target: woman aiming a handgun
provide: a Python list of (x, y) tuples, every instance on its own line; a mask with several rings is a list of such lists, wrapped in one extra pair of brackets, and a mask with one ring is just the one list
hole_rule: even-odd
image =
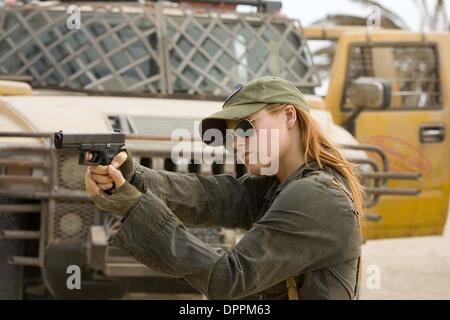
[[(238, 86), (224, 104), (222, 110), (202, 120), (201, 132), (205, 142), (215, 144), (207, 139), (209, 130), (226, 134), (231, 132), (234, 150), (250, 172), (239, 178), (226, 174), (206, 176), (169, 172), (150, 169), (133, 162), (128, 152), (120, 152), (109, 166), (89, 166), (85, 176), (86, 189), (94, 203), (99, 209), (123, 215), (122, 226), (109, 242), (126, 251), (140, 262), (157, 271), (182, 278), (210, 299), (235, 299), (258, 296), (269, 299), (354, 299), (356, 294), (361, 239), (359, 222), (362, 215), (362, 189), (353, 167), (341, 154), (336, 147), (320, 130), (310, 115), (305, 99), (298, 89), (288, 81), (273, 77), (265, 77)], [(243, 228), (248, 230), (231, 251), (214, 248), (191, 234), (184, 224), (203, 226), (221, 226), (229, 228)], [(269, 162), (262, 162), (256, 150), (272, 155)], [(259, 139), (264, 133), (276, 131), (275, 139)], [(104, 192), (114, 187), (113, 192)]]

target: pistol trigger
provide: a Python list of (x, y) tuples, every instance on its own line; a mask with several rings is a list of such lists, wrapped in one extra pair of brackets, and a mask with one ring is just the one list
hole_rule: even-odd
[[(99, 157), (95, 155), (97, 154), (94, 152), (90, 151), (86, 150), (88, 151), (81, 151), (79, 155), (79, 164), (86, 165), (98, 165), (99, 163)], [(90, 159), (87, 158), (88, 152), (92, 154), (92, 158)]]
[(87, 159), (87, 161), (91, 164), (100, 164), (100, 158), (97, 152), (90, 151), (86, 151), (86, 157), (88, 153), (88, 152), (92, 155), (91, 158), (92, 159)]

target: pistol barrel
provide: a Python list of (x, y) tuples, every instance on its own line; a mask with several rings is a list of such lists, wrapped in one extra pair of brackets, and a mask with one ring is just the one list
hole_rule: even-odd
[(117, 132), (111, 133), (71, 133), (67, 134), (60, 131), (55, 133), (54, 134), (54, 140), (55, 148), (60, 149), (74, 149), (79, 148), (83, 145), (110, 144), (125, 144), (125, 134)]

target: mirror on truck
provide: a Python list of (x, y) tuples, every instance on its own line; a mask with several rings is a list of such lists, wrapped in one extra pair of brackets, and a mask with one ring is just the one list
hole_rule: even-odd
[(389, 80), (377, 78), (365, 77), (359, 77), (351, 83), (348, 89), (348, 98), (351, 104), (357, 108), (372, 109), (385, 109), (390, 106), (391, 94), (391, 84)]
[(343, 125), (350, 133), (355, 134), (355, 122), (360, 113), (364, 110), (381, 110), (389, 108), (391, 101), (391, 82), (385, 79), (368, 77), (360, 77), (351, 82), (347, 90), (347, 97), (348, 101), (354, 108), (349, 116)]

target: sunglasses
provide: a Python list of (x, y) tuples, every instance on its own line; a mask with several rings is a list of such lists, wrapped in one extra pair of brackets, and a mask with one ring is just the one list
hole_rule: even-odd
[(255, 134), (255, 130), (256, 130), (253, 124), (254, 121), (272, 112), (274, 112), (279, 110), (283, 107), (287, 105), (283, 104), (282, 104), (252, 119), (241, 119), (237, 122), (233, 128), (232, 128), (234, 133), (239, 137), (243, 138), (247, 138), (251, 137)]

